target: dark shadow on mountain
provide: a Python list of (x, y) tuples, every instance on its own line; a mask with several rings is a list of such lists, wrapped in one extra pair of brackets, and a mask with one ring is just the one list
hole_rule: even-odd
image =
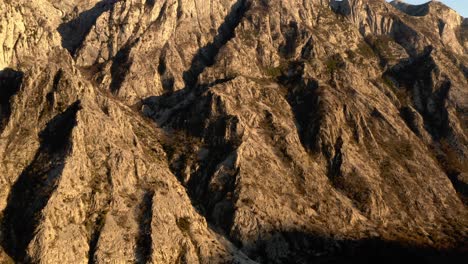
[(424, 126), (428, 133), (437, 141), (449, 135), (449, 119), (447, 109), (445, 105), (451, 86), (450, 80), (445, 80), (438, 82), (434, 77), (439, 70), (432, 56), (433, 47), (429, 46), (420, 54), (412, 58), (401, 60), (398, 64), (386, 71), (384, 76), (387, 76), (398, 81), (401, 86), (409, 92), (412, 93), (412, 97), (421, 100), (421, 103), (417, 104), (413, 102), (415, 109), (420, 113), (424, 120)]
[(146, 6), (150, 8), (152, 8), (155, 4), (155, 0), (146, 0), (145, 3)]
[(159, 76), (160, 76), (162, 86), (164, 91), (169, 93), (174, 92), (174, 87), (175, 81), (174, 77), (170, 71), (168, 71), (166, 63), (166, 51), (167, 50), (163, 49), (159, 58), (158, 71)]
[(11, 99), (19, 90), (21, 86), (23, 79), (24, 74), (22, 72), (7, 68), (1, 71), (0, 72), (0, 134), (2, 133), (10, 118), (11, 114)]
[(420, 17), (428, 15), (430, 10), (430, 2), (419, 5), (414, 5), (403, 2), (396, 1), (392, 1), (391, 4), (393, 6), (398, 10), (408, 15)]
[(68, 50), (73, 57), (76, 52), (80, 47), (88, 34), (96, 23), (97, 20), (103, 13), (111, 10), (117, 1), (115, 0), (104, 0), (99, 2), (92, 8), (83, 12), (78, 15), (78, 10), (75, 8), (74, 12), (77, 17), (67, 22), (60, 24), (57, 30), (62, 38), (62, 47)]
[(73, 147), (70, 138), (73, 128), (77, 125), (76, 117), (77, 113), (81, 108), (80, 101), (76, 101), (63, 112), (49, 121), (45, 129), (39, 134), (40, 142), (40, 146), (36, 153), (34, 158), (30, 164), (25, 168), (12, 187), (9, 194), (6, 207), (3, 213), (3, 218), (1, 227), (3, 235), (1, 243), (7, 253), (14, 258), (15, 261), (20, 263), (29, 261), (26, 255), (26, 250), (28, 245), (34, 236), (35, 231), (42, 217), (41, 212), (48, 202), (57, 185), (65, 165), (65, 161), (66, 157)]
[(467, 259), (468, 255), (468, 250), (462, 248), (463, 244), (450, 249), (442, 249), (420, 246), (411, 245), (397, 242), (386, 241), (376, 238), (371, 238), (358, 240), (336, 239), (324, 236), (298, 231), (275, 232), (270, 233), (267, 238), (262, 239), (246, 244), (240, 246), (246, 255), (252, 259), (260, 263), (283, 263), (294, 264), (325, 263), (329, 264), (348, 263), (355, 264), (376, 263), (388, 264), (405, 263), (431, 264), (448, 263), (460, 263), (460, 260)]
[(288, 92), (286, 98), (293, 112), (297, 131), (302, 144), (307, 151), (318, 152), (320, 148), (318, 145), (318, 136), (321, 123), (321, 116), (319, 106), (319, 99), (318, 90), (319, 86), (317, 81), (309, 78), (304, 78), (304, 61), (293, 61), (288, 66), (287, 71), (283, 73), (278, 79), (278, 83), (287, 88)]
[(110, 166), (106, 163), (106, 175), (105, 179), (97, 180), (92, 181), (91, 189), (93, 190), (91, 193), (92, 200), (100, 199), (102, 197), (100, 192), (94, 191), (103, 188), (104, 186), (103, 190), (106, 195), (105, 200), (104, 207), (96, 211), (89, 212), (89, 215), (86, 217), (87, 221), (86, 225), (90, 230), (89, 236), (90, 234), (88, 257), (88, 264), (98, 263), (97, 255), (96, 254), (98, 250), (98, 243), (105, 225), (108, 212), (112, 202), (113, 184), (112, 176)]
[[(229, 196), (234, 192), (235, 184), (239, 172), (234, 163), (235, 158), (233, 153), (240, 143), (240, 138), (236, 130), (238, 121), (236, 117), (227, 114), (224, 106), (219, 97), (209, 91), (211, 87), (234, 80), (235, 76), (224, 76), (209, 83), (200, 84), (198, 79), (205, 69), (215, 64), (218, 53), (235, 35), (235, 31), (252, 4), (249, 0), (238, 0), (231, 8), (230, 12), (225, 18), (212, 42), (198, 50), (192, 61), (189, 69), (183, 73), (185, 88), (177, 91), (173, 91), (172, 76), (167, 72), (164, 58), (160, 58), (158, 71), (163, 81), (167, 79), (167, 84), (163, 84), (165, 91), (164, 95), (148, 97), (142, 101), (144, 115), (152, 118), (158, 125), (167, 131), (168, 142), (163, 142), (163, 147), (167, 155), (171, 170), (178, 179), (186, 188), (193, 206), (198, 212), (206, 217), (210, 226), (214, 230), (229, 233), (234, 210), (233, 197)], [(210, 153), (210, 158), (199, 160), (197, 168), (192, 169), (188, 178), (184, 169), (200, 154), (194, 146), (203, 141), (203, 148)], [(215, 176), (217, 181), (224, 181), (221, 187), (214, 189), (210, 184)], [(217, 171), (220, 166), (224, 167), (222, 171)]]
[(186, 87), (194, 87), (198, 82), (198, 78), (203, 71), (208, 67), (213, 66), (216, 61), (216, 57), (223, 46), (225, 46), (231, 39), (235, 37), (235, 30), (242, 20), (245, 14), (250, 9), (251, 3), (249, 0), (238, 0), (232, 7), (229, 13), (225, 18), (223, 24), (218, 28), (218, 32), (212, 42), (198, 50), (191, 63), (191, 68), (184, 72), (183, 77)]
[[(242, 20), (251, 5), (250, 0), (238, 0), (233, 6), (218, 29), (217, 34), (212, 42), (201, 48), (197, 52), (191, 62), (190, 68), (183, 73), (183, 78), (185, 86), (183, 89), (176, 91), (173, 90), (173, 80), (163, 86), (166, 91), (165, 95), (157, 96), (151, 96), (142, 100), (141, 105), (156, 106), (157, 110), (170, 109), (175, 109), (182, 99), (192, 98), (200, 95), (211, 87), (215, 85), (230, 81), (236, 77), (229, 77), (221, 78), (207, 84), (198, 84), (198, 78), (204, 71), (208, 67), (213, 66), (216, 61), (216, 57), (222, 47), (226, 45), (231, 39), (235, 37), (235, 30)], [(159, 60), (158, 72), (162, 77), (166, 72), (166, 63), (163, 53)], [(164, 126), (164, 120), (161, 125), (160, 119), (156, 117), (160, 126)]]
[(151, 260), (152, 248), (152, 239), (151, 235), (152, 231), (151, 228), (153, 213), (153, 204), (154, 190), (147, 190), (144, 195), (142, 203), (140, 205), (139, 230), (136, 243), (135, 259), (137, 264), (143, 264), (147, 263)]
[(110, 88), (111, 92), (115, 94), (119, 91), (129, 72), (131, 65), (132, 67), (133, 61), (130, 55), (131, 49), (139, 42), (139, 38), (134, 41), (130, 41), (123, 46), (116, 54), (112, 61), (111, 70), (110, 68), (111, 74), (111, 81)]
[[(199, 85), (191, 91), (184, 90), (156, 97), (151, 98), (151, 104), (155, 110), (154, 120), (168, 132), (167, 139), (162, 142), (163, 147), (167, 155), (171, 171), (186, 188), (193, 204), (200, 214), (205, 215), (208, 221), (223, 230), (229, 230), (231, 217), (234, 210), (231, 198), (227, 198), (229, 193), (234, 193), (235, 184), (239, 171), (233, 162), (236, 160), (234, 152), (240, 144), (240, 137), (236, 130), (238, 120), (235, 116), (228, 115), (218, 97), (208, 91), (209, 87), (227, 80), (223, 79), (209, 85)], [(201, 143), (204, 150), (211, 154), (206, 158), (197, 159), (196, 157), (203, 154), (196, 150), (195, 144)], [(191, 170), (188, 178), (185, 168), (190, 166), (195, 159), (198, 165)], [(218, 188), (213, 189), (209, 182), (213, 182), (213, 177), (217, 177), (217, 182), (222, 181)], [(224, 169), (220, 172), (216, 173), (221, 163)], [(171, 116), (169, 120), (165, 117)], [(165, 114), (166, 110), (170, 114)]]
[(337, 14), (347, 16), (351, 14), (351, 7), (348, 0), (343, 0), (345, 1), (339, 0), (333, 0), (330, 2), (330, 6), (333, 11)]
[(96, 259), (96, 254), (98, 247), (98, 243), (105, 223), (105, 219), (107, 212), (100, 212), (96, 220), (93, 224), (93, 229), (91, 234), (91, 238), (89, 242), (88, 260), (88, 264), (93, 264), (97, 262)]
[[(402, 89), (404, 89), (411, 94), (412, 102), (412, 107), (423, 117), (424, 125), (424, 129), (430, 134), (432, 138), (437, 144), (433, 146), (436, 151), (436, 157), (440, 166), (448, 176), (454, 188), (466, 205), (468, 198), (468, 184), (459, 178), (465, 167), (463, 164), (464, 158), (458, 152), (458, 145), (464, 144), (463, 139), (458, 139), (451, 125), (447, 102), (452, 84), (450, 80), (444, 76), (438, 76), (439, 69), (432, 55), (433, 47), (428, 45), (422, 53), (417, 56), (407, 59), (402, 60), (396, 65), (386, 71), (384, 76), (397, 80)], [(407, 106), (403, 106), (400, 111), (401, 116), (408, 126), (417, 136), (421, 135), (414, 121), (416, 114)]]

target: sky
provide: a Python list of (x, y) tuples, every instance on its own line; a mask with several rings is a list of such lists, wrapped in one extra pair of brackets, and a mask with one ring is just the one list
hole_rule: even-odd
[[(468, 17), (468, 0), (440, 0), (440, 2), (442, 2), (446, 5), (450, 7), (455, 10), (464, 17)], [(427, 2), (430, 0), (404, 0), (404, 2), (411, 4), (422, 4)]]

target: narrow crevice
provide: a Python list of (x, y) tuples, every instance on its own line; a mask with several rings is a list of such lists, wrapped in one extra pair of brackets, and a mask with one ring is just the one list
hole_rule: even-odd
[(6, 252), (18, 262), (29, 261), (26, 255), (26, 250), (28, 245), (34, 236), (35, 231), (42, 217), (41, 212), (43, 208), (47, 205), (48, 201), (56, 188), (65, 165), (65, 160), (72, 148), (72, 143), (70, 139), (72, 131), (77, 123), (76, 117), (78, 112), (81, 108), (80, 101), (77, 101), (69, 106), (67, 110), (53, 118), (39, 135), (40, 139), (40, 146), (32, 162), (26, 167), (12, 187), (9, 194), (2, 224), (3, 238), (1, 242)]
[(7, 68), (7, 69), (0, 71), (0, 132), (1, 134), (9, 121), (11, 114), (11, 99), (19, 90), (22, 84), (24, 74), (22, 72), (13, 70)]
[(334, 153), (333, 157), (329, 157), (328, 172), (328, 176), (332, 183), (336, 181), (337, 177), (339, 177), (342, 175), (341, 168), (343, 161), (343, 156), (342, 151), (343, 141), (341, 137), (338, 137), (338, 138), (335, 143), (334, 149)]
[(50, 92), (47, 93), (46, 97), (48, 109), (50, 111), (55, 103), (55, 99), (54, 94), (58, 90), (60, 82), (63, 76), (63, 70), (61, 69), (59, 69), (55, 75), (53, 81), (52, 87), (50, 91)]
[(154, 191), (148, 189), (144, 194), (142, 202), (140, 206), (139, 229), (138, 235), (136, 243), (136, 249), (135, 253), (136, 263), (140, 264), (144, 264), (149, 263), (151, 259), (152, 249), (152, 236), (151, 238), (152, 230), (151, 228), (153, 212), (152, 210), (153, 204)]
[(337, 190), (347, 197), (360, 212), (365, 215), (368, 213), (371, 206), (372, 199), (371, 198), (371, 188), (366, 178), (361, 175), (354, 167), (351, 171), (346, 171), (342, 168), (343, 162), (343, 146), (344, 142), (341, 136), (336, 139), (333, 149), (333, 154), (325, 151), (324, 154), (328, 161), (327, 168), (327, 176), (332, 186)]
[[(97, 212), (90, 212), (88, 218), (87, 226), (89, 225), (90, 236), (88, 256), (88, 264), (92, 264), (97, 263), (96, 255), (98, 248), (98, 243), (101, 236), (102, 231), (105, 225), (107, 214), (111, 205), (112, 200), (113, 184), (111, 170), (107, 159), (106, 164), (106, 177), (104, 180), (96, 175), (94, 179), (91, 187), (92, 191), (91, 195), (93, 200), (102, 197), (102, 193), (106, 194), (104, 200), (105, 205), (103, 208), (99, 208)], [(96, 200), (91, 204), (99, 204)], [(95, 213), (97, 214), (95, 217)]]
[(88, 264), (93, 264), (97, 262), (96, 259), (96, 255), (98, 243), (104, 226), (106, 215), (106, 213), (105, 213), (98, 215), (98, 216), (96, 220), (94, 229), (92, 232), (90, 241), (89, 245), (88, 258)]
[(417, 117), (418, 113), (415, 112), (412, 108), (408, 106), (405, 106), (400, 109), (400, 115), (405, 122), (407, 126), (411, 129), (416, 136), (420, 137), (423, 135), (422, 134), (417, 124)]
[(301, 59), (305, 61), (309, 60), (315, 56), (314, 51), (314, 45), (312, 37), (311, 36), (303, 47), (301, 51)]
[(56, 92), (58, 89), (60, 80), (62, 79), (63, 75), (63, 70), (61, 69), (59, 69), (55, 75), (53, 81), (53, 85), (51, 90), (52, 92)]
[[(227, 77), (225, 78), (217, 79), (210, 83), (206, 85), (206, 87), (207, 89), (218, 85), (221, 84), (229, 82), (235, 79), (237, 77)], [(201, 86), (203, 86), (202, 84)]]
[(162, 87), (163, 87), (164, 92), (174, 92), (174, 88), (175, 80), (171, 72), (169, 71), (168, 71), (165, 59), (166, 57), (166, 52), (167, 51), (163, 50), (159, 58), (158, 70), (158, 74), (160, 75)]
[(235, 37), (235, 31), (238, 26), (249, 9), (252, 3), (248, 0), (238, 0), (236, 4), (233, 5), (230, 12), (225, 18), (223, 24), (218, 29), (218, 33), (212, 42), (198, 50), (191, 63), (191, 67), (183, 73), (183, 77), (186, 87), (194, 87), (198, 83), (198, 79), (205, 69), (214, 65), (217, 56), (222, 47), (226, 45), (231, 39)]
[(439, 35), (442, 39), (446, 26), (446, 23), (441, 19), (439, 19), (438, 22), (438, 29)]
[(111, 10), (117, 1), (115, 0), (103, 0), (96, 4), (94, 7), (79, 14), (77, 13), (79, 12), (77, 8), (74, 9), (74, 14), (70, 15), (75, 18), (61, 24), (57, 29), (62, 39), (62, 47), (68, 50), (73, 57), (75, 55), (77, 50), (81, 47), (83, 42), (95, 24), (97, 20), (103, 13)]

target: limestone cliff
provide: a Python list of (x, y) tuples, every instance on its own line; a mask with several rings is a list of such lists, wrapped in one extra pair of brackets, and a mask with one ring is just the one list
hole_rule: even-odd
[(468, 224), (468, 29), (466, 19), (437, 1), (414, 7), (401, 1), (367, 0), (102, 0), (16, 0), (1, 0), (0, 11), (0, 262), (10, 263), (214, 263), (393, 263), (404, 260), (420, 263), (449, 263), (467, 256)]

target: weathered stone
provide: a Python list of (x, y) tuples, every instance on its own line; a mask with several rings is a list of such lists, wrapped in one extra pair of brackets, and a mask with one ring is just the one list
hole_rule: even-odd
[(65, 263), (233, 263), (394, 262), (404, 260), (427, 263), (449, 262), (463, 256), (468, 236), (467, 157), (468, 57), (466, 20), (439, 2), (412, 7), (399, 1), (367, 0), (258, 1), (248, 0), (107, 0), (101, 1), (5, 0), (0, 5), (0, 262)]

